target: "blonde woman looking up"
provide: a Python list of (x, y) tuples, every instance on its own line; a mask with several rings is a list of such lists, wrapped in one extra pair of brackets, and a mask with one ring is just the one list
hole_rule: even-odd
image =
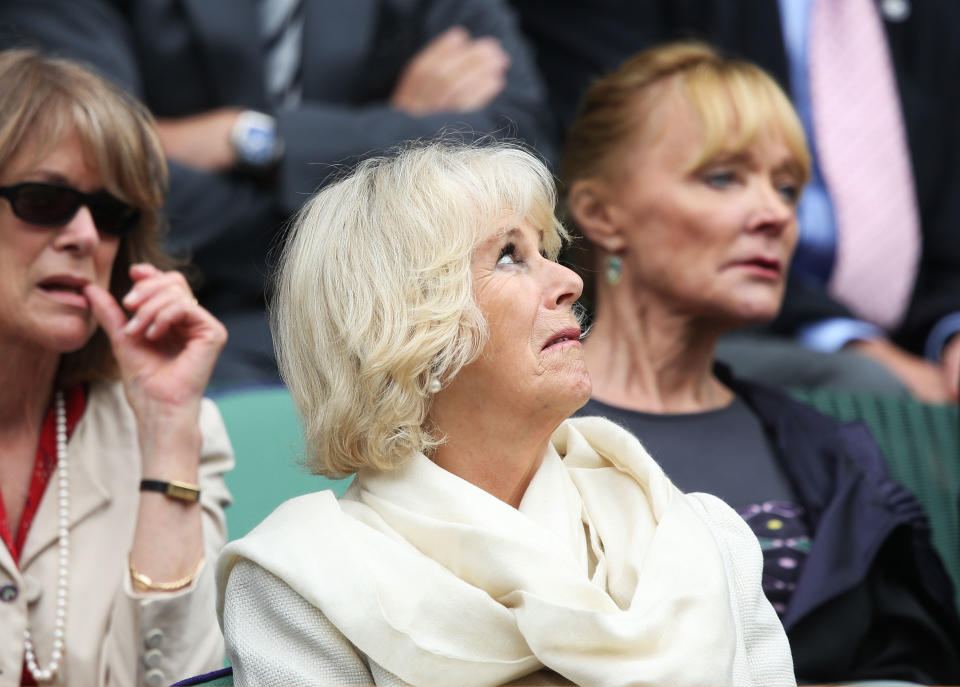
[(566, 420), (591, 394), (574, 306), (583, 286), (576, 274), (554, 261), (566, 235), (554, 216), (554, 181), (542, 163), (521, 149), (501, 144), (483, 147), (431, 143), (365, 162), (354, 173), (313, 197), (296, 219), (283, 257), (273, 321), (282, 369), (305, 425), (311, 467), (324, 475), (357, 474), (342, 501), (325, 491), (286, 502), (246, 538), (228, 545), (218, 564), (222, 626), (238, 684), (479, 686), (511, 683), (781, 685), (794, 683), (784, 632), (760, 589), (760, 553), (755, 539), (737, 515), (714, 497), (681, 494), (631, 435), (603, 419)]
[(764, 589), (787, 628), (799, 679), (828, 682), (862, 679), (899, 679), (938, 684), (960, 682), (960, 634), (950, 581), (931, 543), (923, 510), (910, 493), (889, 478), (880, 451), (863, 426), (843, 426), (771, 388), (741, 380), (713, 361), (718, 337), (734, 329), (771, 320), (778, 312), (796, 236), (795, 205), (810, 169), (801, 125), (787, 98), (771, 78), (753, 64), (724, 59), (702, 44), (670, 44), (639, 54), (589, 88), (571, 130), (562, 171), (569, 213), (592, 247), (595, 319), (583, 351), (593, 382), (592, 399), (579, 413), (609, 417), (638, 436), (681, 489), (714, 493), (740, 511), (765, 548)]

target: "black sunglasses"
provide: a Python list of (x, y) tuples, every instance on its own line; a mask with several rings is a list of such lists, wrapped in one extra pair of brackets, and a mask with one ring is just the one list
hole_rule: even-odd
[(84, 193), (68, 186), (38, 182), (26, 182), (0, 188), (0, 196), (7, 198), (15, 215), (23, 221), (40, 226), (62, 226), (71, 220), (82, 204), (88, 208), (99, 232), (120, 238), (136, 227), (141, 214), (138, 209), (119, 200), (105, 191), (93, 193)]

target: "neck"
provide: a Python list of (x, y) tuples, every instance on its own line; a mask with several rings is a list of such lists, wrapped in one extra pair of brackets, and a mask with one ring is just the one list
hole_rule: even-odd
[(732, 400), (732, 394), (714, 375), (713, 366), (716, 343), (724, 328), (701, 318), (678, 312), (651, 296), (636, 296), (627, 283), (615, 287), (605, 284), (598, 285), (594, 324), (584, 345), (585, 357), (593, 384), (593, 398), (610, 404), (651, 413), (696, 413), (723, 407)]
[(431, 421), (445, 440), (435, 451), (431, 458), (437, 465), (475, 485), (514, 507), (518, 507), (531, 480), (541, 464), (551, 435), (563, 418), (541, 418), (531, 414), (517, 414), (513, 408), (501, 413), (491, 413), (491, 408), (466, 398), (456, 399), (464, 403), (449, 403), (450, 395), (457, 393), (455, 388), (449, 388), (440, 393), (447, 395), (442, 409), (435, 406), (431, 413)]
[(50, 401), (60, 355), (34, 346), (18, 345), (0, 342), (0, 355), (3, 363), (0, 367), (0, 435), (9, 436), (25, 432), (38, 433)]

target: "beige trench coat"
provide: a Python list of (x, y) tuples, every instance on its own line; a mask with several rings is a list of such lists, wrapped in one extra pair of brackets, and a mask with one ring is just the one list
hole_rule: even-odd
[[(231, 499), (221, 475), (233, 466), (232, 449), (216, 406), (206, 398), (199, 417), (203, 440), (200, 466), (206, 563), (194, 584), (182, 591), (166, 594), (134, 592), (129, 579), (127, 557), (132, 544), (138, 504), (141, 469), (134, 417), (119, 384), (93, 384), (90, 388), (86, 409), (68, 445), (70, 486), (69, 579), (64, 654), (55, 684), (82, 685), (166, 685), (193, 674), (222, 666), (223, 644), (216, 617), (213, 565), (226, 537), (224, 509)], [(24, 649), (24, 630), (29, 626), (41, 666), (47, 665), (52, 651), (57, 575), (57, 505), (54, 488), (47, 489), (27, 536), (18, 570), (7, 547), (0, 545), (0, 687), (20, 684)]]

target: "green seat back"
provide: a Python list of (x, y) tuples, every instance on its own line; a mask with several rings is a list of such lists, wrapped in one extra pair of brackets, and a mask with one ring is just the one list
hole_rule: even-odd
[(861, 420), (867, 425), (883, 452), (892, 477), (912, 491), (926, 511), (932, 527), (932, 539), (954, 584), (957, 602), (960, 608), (960, 419), (957, 406), (925, 404), (908, 397), (890, 397), (864, 393), (847, 393), (816, 391), (794, 391), (795, 397), (842, 421)]
[(350, 479), (334, 480), (311, 474), (302, 464), (304, 449), (303, 433), (291, 398), (286, 388), (277, 386), (238, 391), (224, 392), (213, 397), (221, 412), (236, 455), (236, 467), (226, 475), (226, 482), (235, 500), (227, 510), (228, 535), (231, 540), (242, 537), (284, 501), (298, 495), (330, 488), (340, 497), (349, 485)]

